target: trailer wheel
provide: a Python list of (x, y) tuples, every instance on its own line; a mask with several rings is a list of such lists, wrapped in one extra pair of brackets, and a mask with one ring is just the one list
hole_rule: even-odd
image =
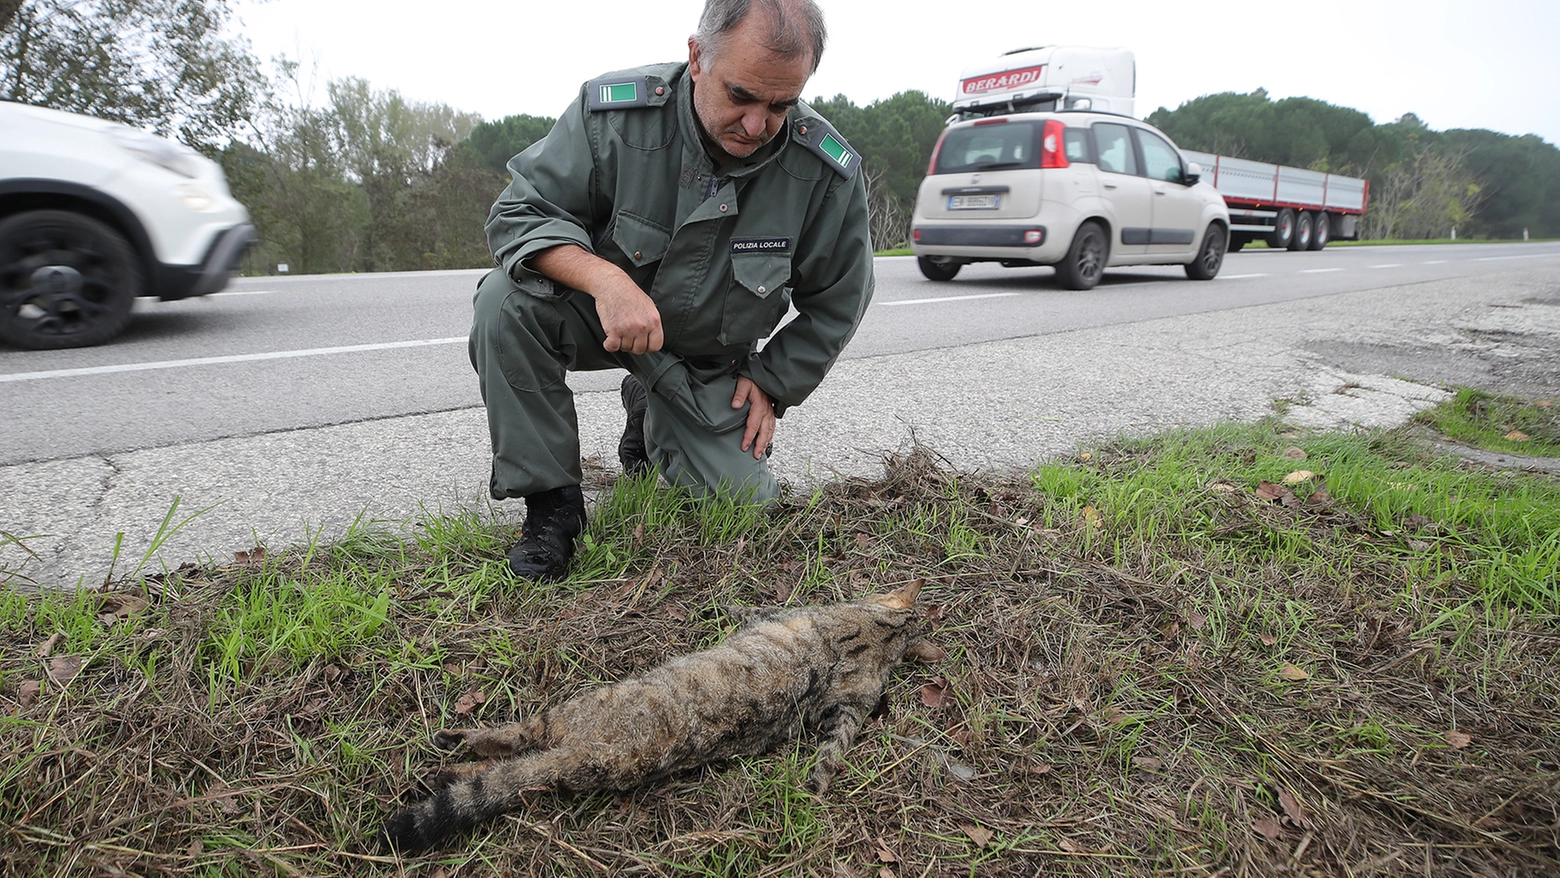
[(1302, 251), (1311, 249), (1313, 233), (1313, 224), (1311, 212), (1300, 212), (1296, 218), (1294, 233), (1287, 248), (1293, 251)]
[(1270, 249), (1289, 249), (1296, 230), (1296, 213), (1292, 209), (1284, 208), (1279, 211), (1275, 221), (1274, 229), (1267, 237), (1267, 243)]
[(1064, 259), (1055, 266), (1057, 280), (1064, 289), (1081, 291), (1092, 289), (1099, 283), (1108, 258), (1109, 241), (1102, 227), (1091, 220), (1081, 225)]
[(958, 260), (945, 257), (917, 257), (917, 263), (920, 271), (927, 279), (935, 281), (948, 281), (953, 279), (958, 273), (962, 265)]
[(1195, 280), (1210, 280), (1218, 275), (1226, 250), (1226, 241), (1227, 231), (1219, 222), (1212, 222), (1205, 232), (1202, 244), (1194, 260), (1183, 267), (1188, 278)]
[(1330, 221), (1328, 215), (1324, 212), (1318, 212), (1314, 214), (1312, 237), (1309, 250), (1318, 251), (1324, 249), (1330, 239)]

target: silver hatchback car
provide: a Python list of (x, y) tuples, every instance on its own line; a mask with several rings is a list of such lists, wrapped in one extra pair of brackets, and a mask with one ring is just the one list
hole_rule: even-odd
[(927, 175), (920, 187), (912, 225), (912, 247), (923, 275), (932, 280), (951, 281), (965, 263), (992, 261), (1011, 267), (1051, 265), (1061, 286), (1075, 290), (1093, 289), (1108, 266), (1182, 264), (1189, 278), (1207, 280), (1218, 274), (1228, 245), (1229, 215), (1223, 198), (1156, 128), (1125, 116), (1095, 112), (1062, 111), (1001, 115), (953, 123), (941, 134)]

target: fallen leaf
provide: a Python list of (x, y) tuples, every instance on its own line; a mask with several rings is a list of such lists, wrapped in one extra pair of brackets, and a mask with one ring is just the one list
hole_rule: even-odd
[(1452, 748), (1457, 749), (1463, 749), (1469, 747), (1472, 740), (1471, 736), (1455, 730), (1451, 730), (1445, 733), (1445, 739)]
[(260, 564), (265, 560), (266, 554), (265, 548), (258, 546), (248, 551), (240, 551), (234, 553), (234, 558), (237, 563), (244, 565)]
[(1297, 470), (1288, 474), (1283, 478), (1283, 482), (1287, 485), (1294, 485), (1315, 478), (1317, 474), (1308, 470)]
[(1277, 841), (1282, 834), (1282, 825), (1276, 816), (1268, 815), (1257, 820), (1252, 824), (1252, 828), (1270, 841)]
[(1308, 453), (1299, 447), (1291, 446), (1282, 453), (1284, 457), (1291, 460), (1304, 460), (1308, 458)]
[(1289, 681), (1296, 682), (1307, 680), (1310, 675), (1302, 669), (1292, 664), (1285, 662), (1279, 673), (1282, 678)]
[(1505, 434), (1504, 438), (1511, 441), (1520, 442), (1525, 442), (1530, 440), (1529, 435), (1518, 430), (1514, 430), (1509, 433)]
[(1309, 823), (1303, 808), (1295, 797), (1286, 789), (1280, 789), (1277, 794), (1280, 805), (1292, 824), (1303, 829)]
[(1179, 636), (1180, 630), (1180, 622), (1173, 620), (1159, 629), (1162, 636), (1167, 640), (1174, 640)]
[(1091, 505), (1086, 505), (1083, 509), (1083, 515), (1086, 523), (1091, 526), (1097, 529), (1103, 527), (1103, 521), (1097, 510)]
[(960, 780), (967, 781), (974, 779), (977, 774), (976, 770), (970, 766), (955, 762), (950, 762), (949, 767), (950, 773)]
[(1145, 771), (1154, 772), (1159, 771), (1162, 766), (1162, 760), (1155, 757), (1133, 757), (1132, 763)]
[(961, 824), (960, 827), (971, 840), (979, 847), (983, 848), (987, 846), (992, 839), (994, 834), (990, 831), (975, 825)]
[(1206, 627), (1207, 621), (1206, 615), (1198, 611), (1193, 610), (1186, 613), (1187, 624), (1194, 630), (1201, 630)]
[(953, 728), (946, 731), (947, 736), (962, 748), (967, 748), (971, 740), (971, 734), (968, 729), (960, 727), (961, 728)]
[(19, 697), (20, 705), (23, 709), (30, 707), (38, 701), (41, 689), (41, 681), (35, 681), (29, 680), (21, 683), (19, 689)]
[(947, 680), (939, 675), (924, 684), (921, 690), (921, 699), (924, 705), (930, 708), (937, 709), (943, 708), (953, 702), (953, 698), (947, 692)]
[(203, 842), (199, 839), (195, 839), (188, 847), (185, 852), (186, 857), (191, 858), (199, 856), (204, 851)]
[(1078, 459), (1081, 461), (1089, 461), (1092, 457), (1092, 452), (1083, 452), (1079, 454)]
[(37, 655), (41, 658), (47, 658), (51, 655), (53, 650), (64, 638), (63, 633), (57, 632), (45, 641), (37, 650)]
[(897, 878), (897, 875), (892, 868), (886, 865), (879, 868), (878, 878)]
[(632, 539), (632, 545), (637, 546), (642, 545), (645, 539), (646, 531), (643, 523), (637, 523), (634, 529)]
[(49, 661), (48, 668), (49, 677), (57, 684), (63, 687), (68, 685), (80, 672), (86, 662), (82, 657), (68, 656), (56, 656)]
[(1325, 489), (1318, 489), (1309, 496), (1305, 502), (1309, 505), (1322, 505), (1331, 502), (1333, 498)]
[(857, 533), (855, 537), (858, 549), (865, 550), (869, 547), (870, 539), (866, 533)]
[(482, 690), (470, 689), (457, 699), (454, 709), (456, 713), (463, 716), (471, 714), (474, 710), (486, 701), (486, 695)]
[(897, 855), (889, 848), (883, 838), (880, 836), (876, 839), (877, 847), (876, 855), (879, 861), (883, 863), (895, 863), (899, 862)]
[(1265, 646), (1271, 647), (1277, 643), (1277, 638), (1268, 634), (1260, 634), (1259, 637), (1260, 642)]
[(1050, 773), (1053, 769), (1051, 765), (1044, 763), (1025, 766), (1023, 770), (1028, 774), (1035, 776), (1040, 776)]
[(1538, 408), (1547, 408), (1553, 405), (1553, 400), (1538, 400), (1533, 403), (1534, 406)]
[(1256, 496), (1260, 499), (1272, 501), (1279, 500), (1285, 495), (1290, 493), (1288, 489), (1267, 481), (1261, 481), (1256, 490)]
[(1018, 527), (1026, 527), (1031, 523), (1031, 519), (1021, 516), (1014, 520), (1014, 525)]
[(1064, 836), (1058, 838), (1058, 846), (1065, 851), (1072, 853), (1084, 853), (1086, 849)]
[(926, 621), (935, 622), (943, 620), (943, 607), (938, 604), (932, 604), (927, 606), (926, 611)]

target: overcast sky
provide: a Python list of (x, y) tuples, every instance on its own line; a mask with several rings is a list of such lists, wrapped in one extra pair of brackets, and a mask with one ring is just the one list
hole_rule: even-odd
[[(1363, 111), (1380, 124), (1412, 111), (1433, 129), (1482, 128), (1560, 142), (1560, 0), (1406, 0), (1199, 2), (1117, 0), (1074, 2), (969, 3), (958, 0), (822, 0), (831, 36), (821, 67), (805, 92), (807, 98), (843, 94), (860, 106), (912, 88), (951, 101), (962, 67), (1019, 47), (1060, 44), (1122, 47), (1135, 51), (1138, 67), (1137, 116), (1211, 93), (1265, 89), (1274, 98), (1305, 96)], [(516, 113), (556, 117), (574, 96), (581, 82), (606, 71), (650, 62), (684, 60), (703, 0), (589, 0), (585, 2), (470, 0), (406, 3), (364, 0), (239, 0), (239, 29), (263, 60), (282, 52), (317, 71), (316, 100), (323, 99), (325, 80), (353, 75), (414, 100), (443, 103), (493, 120)]]

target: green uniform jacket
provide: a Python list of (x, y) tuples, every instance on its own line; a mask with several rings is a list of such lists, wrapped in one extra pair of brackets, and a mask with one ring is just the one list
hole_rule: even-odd
[[(682, 358), (729, 358), (775, 401), (777, 413), (804, 400), (819, 384), (855, 332), (875, 289), (866, 195), (858, 157), (846, 151), (844, 164), (809, 144), (833, 128), (803, 103), (795, 107), (775, 139), (721, 178), (701, 142), (692, 104), (693, 83), (684, 64), (649, 65), (589, 82), (549, 135), (509, 161), (513, 180), (493, 207), (485, 230), (496, 262), (525, 292), (547, 299), (565, 293), (529, 264), (538, 251), (573, 243), (621, 267), (652, 298), (659, 310), (666, 339), (661, 355), (651, 354), (650, 374), (657, 378)], [(636, 81), (642, 107), (593, 109), (603, 83)], [(756, 352), (758, 341), (773, 332), (793, 303), (799, 315)]]

